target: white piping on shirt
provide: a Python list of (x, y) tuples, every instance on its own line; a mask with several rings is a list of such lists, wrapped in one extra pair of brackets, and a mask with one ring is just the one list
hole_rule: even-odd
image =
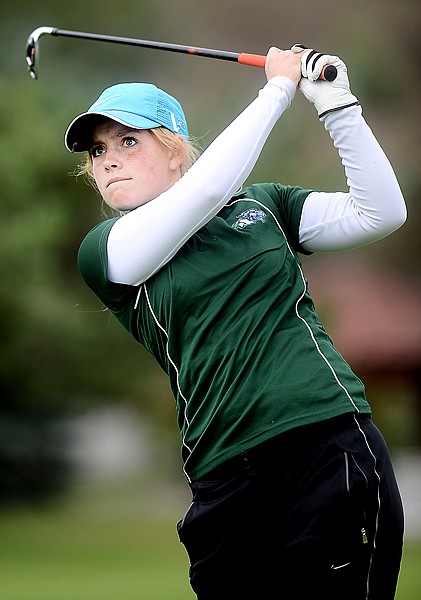
[[(188, 401), (184, 395), (181, 389), (179, 381), (179, 371), (169, 352), (169, 338), (168, 333), (160, 323), (152, 307), (149, 296), (146, 284), (143, 284), (143, 287), (149, 310), (157, 326), (164, 334), (167, 340), (166, 345), (166, 353), (167, 357), (170, 362), (176, 373), (177, 388), (180, 395), (183, 401), (185, 406), (184, 413), (184, 420), (187, 427), (187, 430), (190, 424), (187, 415), (187, 409)], [(182, 443), (191, 456), (192, 451), (190, 447), (185, 443), (185, 433), (182, 437)], [(185, 465), (187, 461), (186, 460), (183, 466), (183, 471), (189, 483), (192, 483), (185, 469)]]

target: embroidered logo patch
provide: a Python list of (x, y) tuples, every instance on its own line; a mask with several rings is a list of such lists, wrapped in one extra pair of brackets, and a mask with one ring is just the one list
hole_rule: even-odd
[(241, 230), (250, 225), (252, 225), (259, 221), (264, 223), (267, 217), (266, 213), (261, 210), (255, 209), (248, 209), (236, 217), (237, 220), (233, 223), (232, 228), (237, 230)]

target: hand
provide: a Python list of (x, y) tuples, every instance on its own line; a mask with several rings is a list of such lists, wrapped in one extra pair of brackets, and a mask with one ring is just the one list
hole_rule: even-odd
[(283, 76), (287, 77), (294, 82), (297, 86), (301, 78), (301, 63), (300, 61), (302, 52), (294, 52), (290, 50), (285, 51), (275, 47), (271, 47), (268, 52), (266, 59), (265, 71), (268, 81), (275, 76)]
[[(312, 50), (307, 50), (299, 52), (301, 59), (301, 68), (302, 76), (299, 87), (306, 98), (315, 105), (319, 118), (332, 111), (358, 104), (357, 98), (351, 93), (346, 66), (342, 60), (337, 57), (319, 53)], [(335, 66), (337, 70), (337, 76), (334, 81), (329, 82), (318, 79), (323, 68), (327, 63)]]

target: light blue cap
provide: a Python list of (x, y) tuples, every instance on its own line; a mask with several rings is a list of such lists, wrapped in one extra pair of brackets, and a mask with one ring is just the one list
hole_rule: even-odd
[(144, 83), (122, 83), (107, 88), (89, 108), (88, 111), (78, 116), (70, 123), (65, 135), (65, 145), (70, 152), (79, 152), (89, 150), (93, 129), (98, 122), (98, 116), (107, 117), (128, 127), (136, 129), (149, 129), (163, 126), (174, 133), (181, 134), (187, 141), (188, 137), (188, 128), (183, 110), (179, 102), (173, 97), (152, 84)]

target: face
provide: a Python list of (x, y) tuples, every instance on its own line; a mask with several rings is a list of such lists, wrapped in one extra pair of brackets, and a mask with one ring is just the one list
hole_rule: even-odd
[(157, 138), (148, 130), (141, 130), (131, 129), (111, 120), (107, 120), (95, 128), (92, 143), (89, 151), (93, 162), (93, 174), (99, 190), (106, 203), (115, 210), (122, 211), (130, 211), (150, 201), (168, 189), (180, 178), (182, 157), (173, 153), (170, 149), (161, 144)]

